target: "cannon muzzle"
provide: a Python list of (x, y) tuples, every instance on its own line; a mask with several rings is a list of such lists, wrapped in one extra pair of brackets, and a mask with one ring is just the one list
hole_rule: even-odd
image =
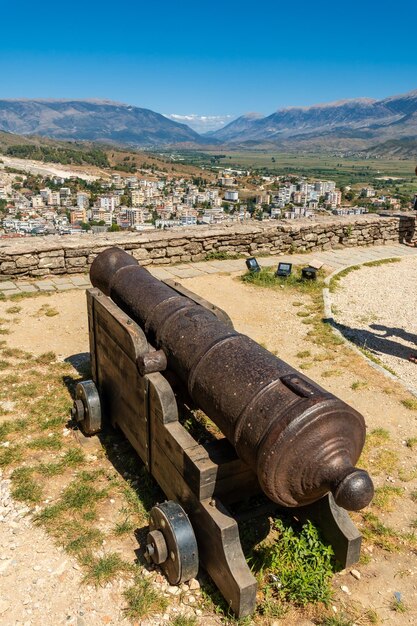
[(118, 248), (110, 248), (97, 256), (90, 270), (91, 282), (108, 296), (144, 330), (149, 343), (166, 355), (167, 366), (185, 385), (192, 400), (215, 422), (235, 448), (240, 458), (253, 469), (265, 494), (273, 501), (285, 507), (296, 507), (310, 504), (331, 491), (338, 505), (349, 510), (359, 510), (369, 503), (373, 495), (373, 485), (368, 473), (355, 467), (365, 442), (365, 423), (361, 414), (249, 338), (221, 322), (214, 314), (155, 278), (130, 255)]

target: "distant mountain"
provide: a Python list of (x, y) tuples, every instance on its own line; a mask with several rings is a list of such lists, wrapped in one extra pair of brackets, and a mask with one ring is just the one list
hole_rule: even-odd
[(166, 144), (203, 144), (209, 142), (187, 126), (169, 119), (151, 110), (108, 101), (76, 100), (0, 100), (0, 130), (23, 135), (38, 135), (63, 140), (83, 140), (122, 144), (138, 147), (148, 147)]
[(210, 137), (231, 143), (243, 145), (247, 142), (274, 142), (278, 147), (303, 146), (310, 148), (327, 146), (340, 149), (365, 148), (387, 140), (417, 137), (417, 90), (409, 93), (380, 100), (364, 99), (347, 100), (333, 103), (315, 105), (308, 107), (293, 107), (279, 110), (269, 116), (260, 118), (243, 116), (232, 122), (220, 130), (212, 133)]
[(206, 137), (215, 138), (224, 142), (233, 141), (235, 137), (236, 137), (251, 130), (254, 121), (259, 121), (265, 117), (259, 113), (247, 113), (234, 120), (222, 128), (215, 131), (211, 131), (205, 134)]

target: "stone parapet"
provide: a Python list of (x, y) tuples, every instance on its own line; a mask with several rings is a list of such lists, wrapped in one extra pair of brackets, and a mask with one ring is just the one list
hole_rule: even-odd
[(195, 227), (187, 229), (158, 230), (134, 233), (113, 233), (94, 235), (87, 234), (72, 236), (51, 236), (16, 239), (0, 238), (0, 280), (25, 276), (35, 277), (86, 272), (97, 254), (110, 246), (118, 246), (130, 253), (143, 265), (165, 265), (201, 261), (221, 253), (247, 255), (296, 253), (345, 247), (379, 245), (386, 243), (417, 241), (415, 226), (415, 216), (410, 213), (394, 216), (357, 216), (349, 218), (324, 218), (316, 220), (272, 221), (216, 227)]

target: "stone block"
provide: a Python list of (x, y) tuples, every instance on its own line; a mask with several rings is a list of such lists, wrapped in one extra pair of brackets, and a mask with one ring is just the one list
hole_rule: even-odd
[(51, 250), (39, 252), (39, 255), (38, 253), (39, 258), (48, 257), (53, 257), (64, 256), (64, 251), (63, 249), (59, 249), (57, 250)]
[(16, 267), (16, 263), (14, 262), (7, 261), (0, 264), (0, 273), (3, 274), (7, 274), (9, 269), (15, 269)]
[(87, 260), (85, 256), (80, 256), (82, 257), (76, 257), (66, 258), (66, 265), (68, 269), (68, 271), (72, 268), (77, 268), (84, 267), (86, 266), (86, 262)]
[(149, 258), (154, 259), (161, 258), (166, 256), (166, 249), (164, 248), (156, 248), (158, 249), (150, 250), (149, 253)]
[(181, 256), (185, 251), (183, 246), (179, 246), (177, 247), (171, 247), (167, 249), (166, 253), (168, 257), (172, 257)]
[(87, 257), (91, 251), (91, 248), (77, 248), (73, 249), (66, 249), (65, 252), (65, 257), (68, 258), (79, 257), (83, 256)]
[(65, 264), (64, 257), (54, 256), (55, 257), (44, 256), (39, 259), (39, 263), (38, 265), (39, 269), (65, 267)]
[(23, 268), (36, 267), (38, 264), (38, 257), (33, 255), (24, 255), (20, 256), (16, 256), (16, 267), (19, 268)]
[(149, 258), (149, 254), (147, 250), (143, 248), (138, 248), (134, 250), (132, 256), (137, 260), (143, 260)]

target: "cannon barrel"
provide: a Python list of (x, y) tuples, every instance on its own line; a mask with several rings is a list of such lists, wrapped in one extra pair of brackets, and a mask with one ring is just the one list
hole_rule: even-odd
[(285, 507), (295, 507), (310, 504), (331, 491), (338, 505), (348, 510), (359, 510), (369, 503), (373, 495), (373, 485), (368, 473), (355, 467), (365, 442), (365, 423), (361, 414), (247, 337), (221, 322), (213, 313), (178, 293), (154, 277), (130, 255), (118, 248), (110, 248), (99, 254), (92, 264), (90, 275), (92, 284), (110, 297), (120, 308), (140, 325), (152, 345), (166, 354), (168, 366), (185, 385), (192, 400), (215, 422), (235, 448), (238, 456), (253, 469), (264, 492), (271, 500)]

